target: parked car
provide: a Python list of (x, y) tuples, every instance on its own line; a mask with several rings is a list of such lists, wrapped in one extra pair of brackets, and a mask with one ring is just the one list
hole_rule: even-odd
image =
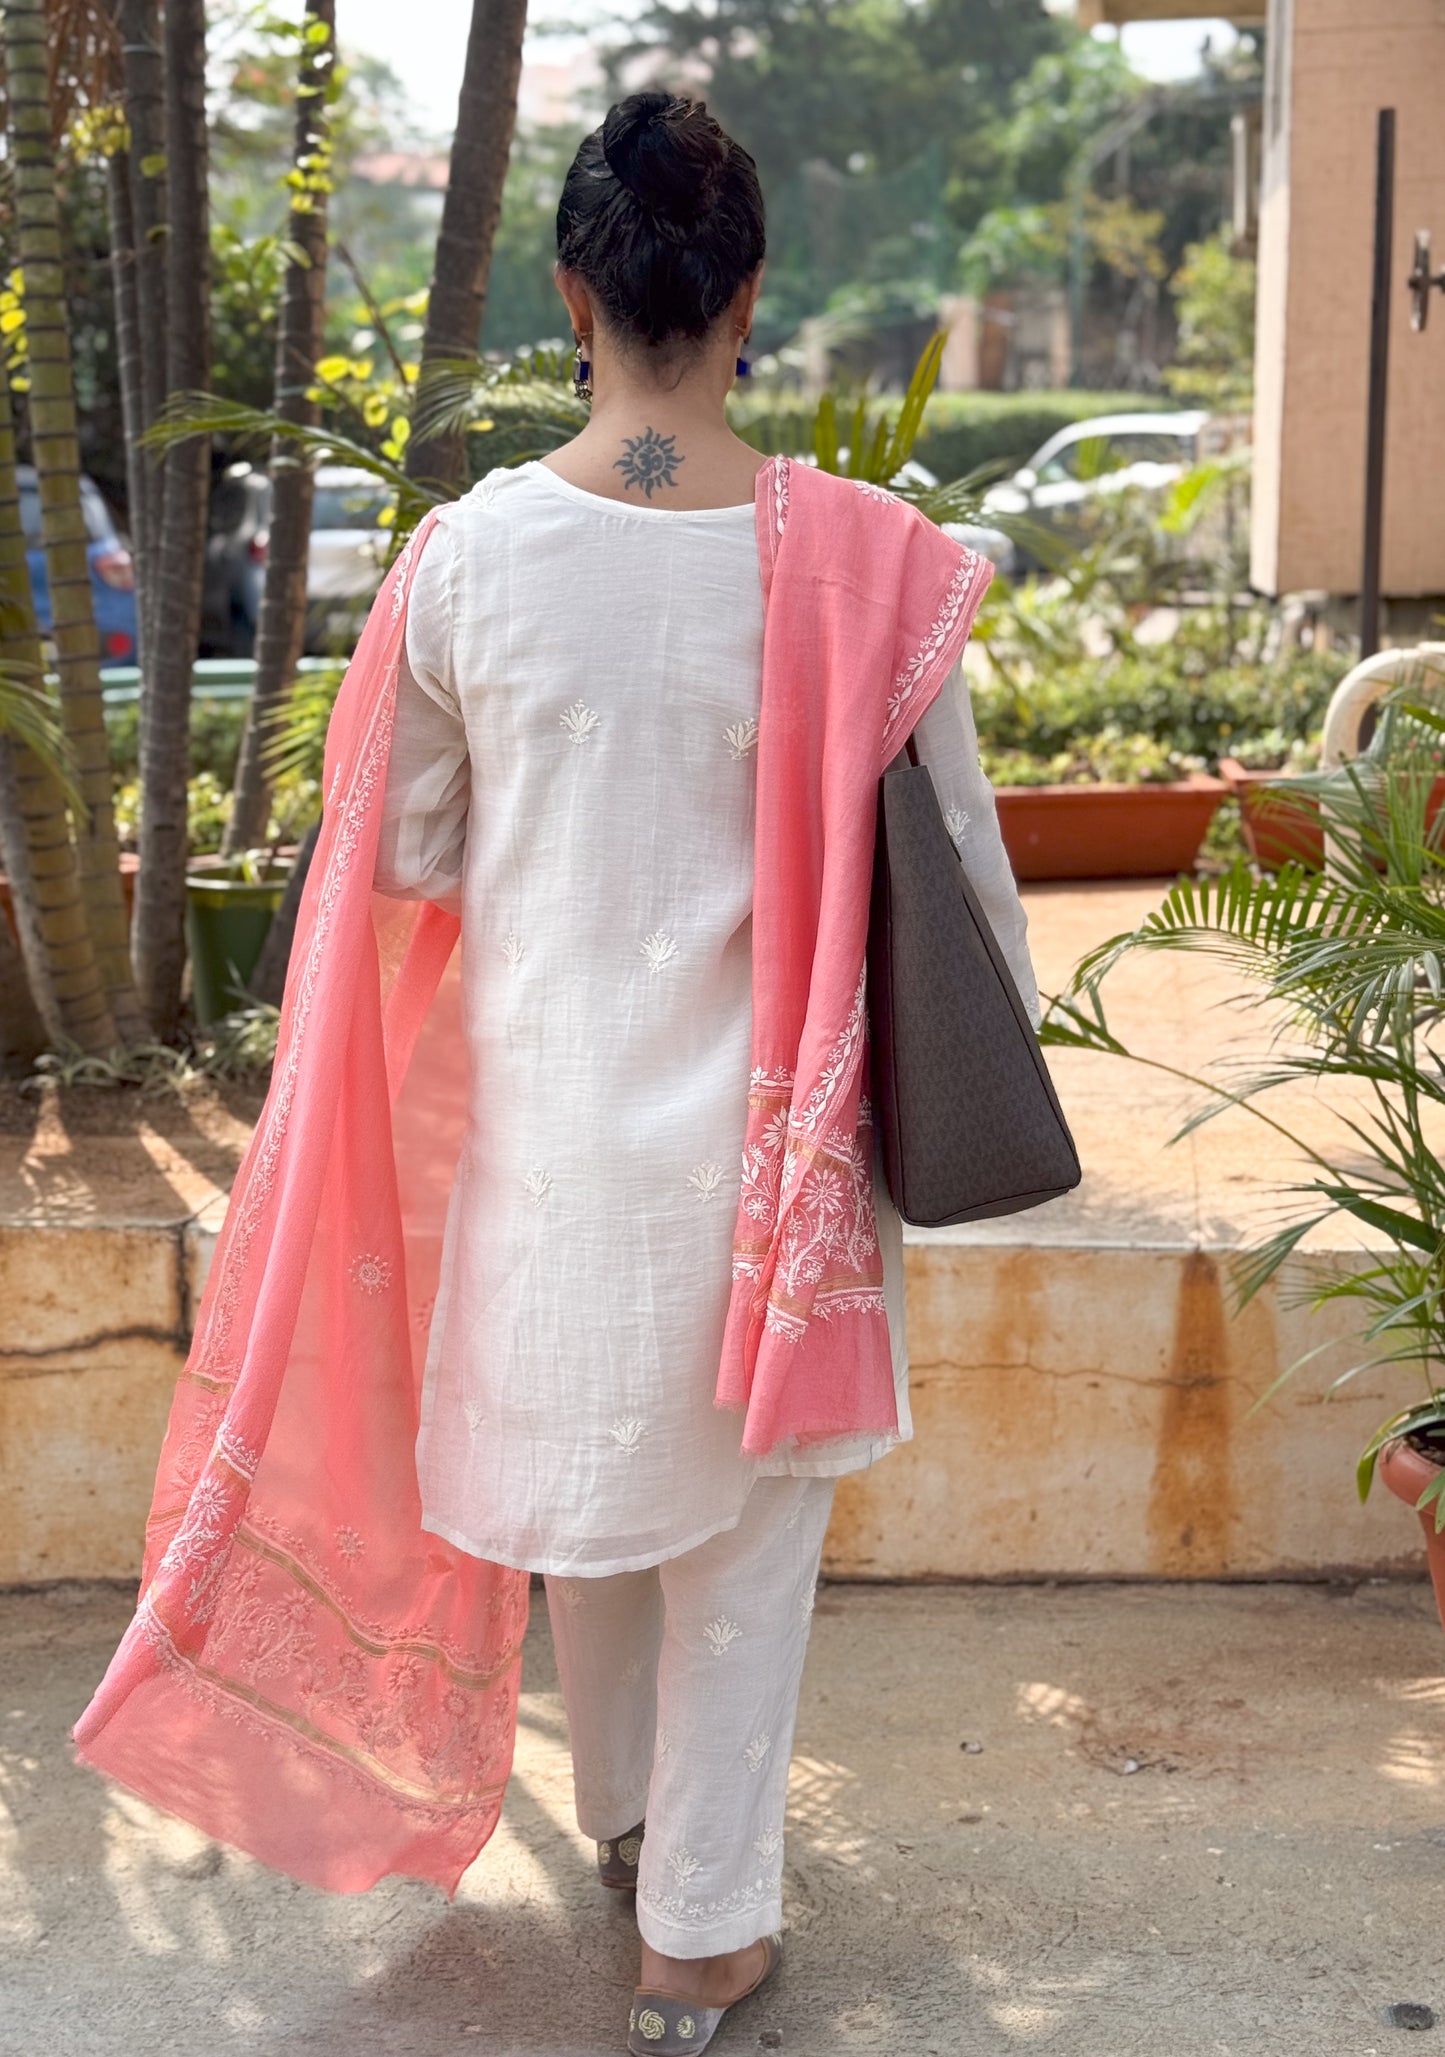
[[(80, 481), (81, 510), (85, 526), (93, 610), (100, 636), (102, 664), (132, 663), (137, 650), (137, 617), (132, 558), (119, 536), (109, 508), (94, 481), (83, 474)], [(43, 633), (49, 632), (52, 622), (47, 566), (41, 538), (41, 510), (36, 472), (31, 465), (17, 466), (17, 480), (30, 583), (38, 623)]]
[[(355, 636), (385, 569), (391, 533), (379, 521), (389, 498), (369, 473), (352, 467), (322, 466), (316, 473), (308, 566), (306, 651), (327, 652), (346, 646)], [(202, 654), (246, 658), (253, 650), (269, 536), (271, 488), (267, 474), (246, 464), (232, 465), (213, 483), (203, 608)]]
[(207, 657), (249, 658), (253, 653), (267, 543), (271, 489), (266, 473), (246, 463), (234, 463), (212, 481), (204, 573), (200, 654)]
[(392, 533), (380, 521), (391, 500), (372, 475), (357, 468), (320, 467), (316, 479), (309, 558), (307, 650), (325, 653), (347, 647), (354, 638), (379, 587), (387, 562)]
[[(1104, 496), (1131, 489), (1162, 499), (1172, 485), (1198, 461), (1200, 437), (1209, 416), (1200, 410), (1096, 416), (1070, 425), (1050, 437), (1018, 471), (988, 490), (984, 502), (985, 511), (1030, 524), (1065, 546), (1078, 542), (1087, 531), (1089, 510)], [(1016, 572), (1039, 567), (1044, 552), (1030, 547), (1026, 537), (1015, 544), (1015, 559), (1007, 568)]]

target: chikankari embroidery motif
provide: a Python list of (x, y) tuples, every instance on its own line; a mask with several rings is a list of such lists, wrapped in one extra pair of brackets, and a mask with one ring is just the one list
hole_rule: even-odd
[(784, 1846), (784, 1836), (782, 1831), (775, 1826), (770, 1826), (754, 1839), (752, 1847), (764, 1863), (771, 1863), (780, 1857)]
[(552, 1189), (553, 1181), (550, 1174), (544, 1170), (534, 1169), (524, 1174), (522, 1181), (523, 1188), (534, 1207), (540, 1209)]
[(501, 952), (510, 970), (515, 970), (520, 963), (525, 953), (522, 940), (510, 929), (501, 944)]
[(763, 1767), (771, 1751), (771, 1737), (765, 1733), (760, 1733), (753, 1738), (744, 1749), (744, 1760), (749, 1771), (755, 1774)]
[(629, 1455), (634, 1454), (639, 1450), (645, 1431), (644, 1423), (634, 1417), (623, 1417), (614, 1422), (609, 1433), (622, 1450)]
[(863, 497), (892, 506), (900, 505), (898, 496), (875, 482), (861, 479), (850, 480)]
[(357, 1256), (350, 1266), (350, 1276), (353, 1284), (361, 1291), (369, 1295), (377, 1295), (383, 1292), (390, 1286), (393, 1276), (393, 1268), (389, 1260), (377, 1254), (365, 1253)]
[(477, 1402), (469, 1401), (464, 1403), (464, 1413), (470, 1433), (474, 1435), (481, 1429), (485, 1418), (484, 1408)]
[(854, 1133), (828, 1122), (856, 1075), (866, 1021), (866, 978), (861, 975), (850, 1014), (803, 1108), (792, 1105), (793, 1078), (789, 1072), (754, 1071), (750, 1100), (752, 1137), (744, 1148), (739, 1212), (757, 1230), (734, 1244), (733, 1278), (761, 1280), (769, 1252), (777, 1241), (765, 1325), (769, 1332), (791, 1342), (803, 1337), (811, 1314), (824, 1320), (844, 1313), (885, 1313), (872, 1184), (872, 1129), (866, 1102), (860, 1101)]
[(650, 974), (657, 974), (677, 957), (677, 945), (674, 939), (661, 931), (655, 931), (640, 942), (639, 947), (640, 953), (647, 962)]
[(600, 724), (601, 716), (579, 698), (570, 705), (559, 717), (560, 723), (568, 732), (570, 740), (574, 745), (582, 744), (589, 739)]
[(746, 718), (729, 725), (722, 732), (729, 745), (732, 758), (736, 761), (744, 759), (755, 749), (759, 739), (759, 724), (756, 719)]
[(749, 1914), (758, 1909), (777, 1905), (778, 1882), (760, 1877), (717, 1899), (690, 1902), (680, 1893), (667, 1893), (639, 1878), (638, 1898), (662, 1920), (675, 1927), (704, 1930), (729, 1919)]
[(945, 826), (951, 839), (956, 843), (963, 837), (969, 826), (969, 816), (965, 811), (955, 805), (946, 810), (944, 817)]
[(773, 525), (776, 536), (780, 538), (785, 529), (789, 508), (789, 459), (779, 456), (773, 459)]
[(934, 666), (951, 635), (965, 606), (983, 577), (988, 575), (984, 568), (985, 562), (975, 551), (965, 549), (962, 559), (951, 580), (932, 626), (910, 660), (900, 668), (888, 699), (884, 736), (885, 747), (900, 717), (920, 684)]
[(694, 1166), (686, 1181), (700, 1201), (706, 1202), (714, 1197), (718, 1190), (722, 1177), (721, 1167), (709, 1160)]
[(364, 1553), (364, 1540), (358, 1531), (350, 1525), (342, 1525), (335, 1531), (335, 1540), (337, 1548), (346, 1559), (353, 1561)]
[(714, 1656), (723, 1656), (741, 1636), (743, 1632), (739, 1624), (724, 1616), (720, 1616), (704, 1626), (703, 1633)]

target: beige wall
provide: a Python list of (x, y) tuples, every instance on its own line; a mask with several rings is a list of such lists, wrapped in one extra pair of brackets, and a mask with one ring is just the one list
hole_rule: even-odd
[(1377, 109), (1393, 104), (1398, 116), (1392, 331), (1382, 588), (1391, 595), (1445, 594), (1445, 296), (1436, 294), (1426, 334), (1410, 332), (1405, 284), (1416, 228), (1432, 228), (1438, 269), (1445, 247), (1445, 0), (1271, 0), (1259, 249), (1260, 299), (1256, 349), (1255, 490), (1252, 577), (1264, 591), (1357, 591), (1360, 577)]

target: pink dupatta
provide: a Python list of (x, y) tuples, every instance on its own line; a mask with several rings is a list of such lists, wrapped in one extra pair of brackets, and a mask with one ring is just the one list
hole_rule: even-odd
[[(432, 1880), (450, 1894), (495, 1827), (512, 1758), (528, 1579), (423, 1532), (414, 1454), (425, 1349), (466, 1102), (453, 915), (371, 891), (410, 583), (433, 521), (420, 526), (384, 584), (340, 691), (328, 736), (326, 814), (302, 902), (269, 1096), (231, 1196), (159, 1459), (137, 1612), (73, 1735), (79, 1757), (157, 1805), (304, 1882), (355, 1892), (394, 1872)], [(869, 1172), (861, 981), (876, 780), (961, 648), (989, 570), (895, 499), (775, 459), (758, 474), (758, 529), (767, 610), (758, 775), (754, 1061), (734, 1290), (717, 1397), (746, 1409), (745, 1447), (891, 1427), (895, 1417)]]
[(866, 1092), (866, 946), (879, 776), (937, 694), (962, 650), (994, 568), (890, 493), (779, 458), (760, 478), (756, 524), (766, 605), (755, 840), (752, 1078), (733, 1266), (734, 1280), (717, 1391), (718, 1405), (745, 1409), (743, 1448), (750, 1453), (896, 1429), (897, 1414), (873, 1193), (872, 1124)]
[(353, 1892), (392, 1872), (432, 1879), (449, 1893), (494, 1828), (511, 1763), (528, 1577), (482, 1562), (423, 1532), (414, 1451), (427, 1328), (464, 1109), (463, 1051), (455, 979), (443, 980), (460, 924), (437, 907), (384, 899), (371, 891), (410, 579), (432, 519), (413, 536), (382, 589), (339, 694), (327, 739), (327, 806), (298, 921), (271, 1090), (233, 1191), (164, 1440), (148, 1527), (139, 1608), (74, 1736), (82, 1759), (206, 1832), (312, 1884)]

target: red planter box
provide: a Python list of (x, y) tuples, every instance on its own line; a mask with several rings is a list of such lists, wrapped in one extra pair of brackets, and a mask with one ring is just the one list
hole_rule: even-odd
[(1242, 834), (1250, 857), (1264, 869), (1277, 870), (1286, 862), (1297, 862), (1317, 870), (1323, 866), (1323, 837), (1316, 805), (1303, 797), (1295, 801), (1269, 787), (1277, 786), (1282, 776), (1278, 771), (1249, 770), (1232, 758), (1220, 760), (1220, 773), (1239, 804)]
[[(1271, 786), (1279, 787), (1284, 775), (1276, 771), (1248, 770), (1234, 759), (1221, 759), (1219, 770), (1232, 796), (1239, 801), (1242, 833), (1250, 857), (1264, 869), (1277, 870), (1286, 862), (1297, 862), (1318, 870), (1324, 864), (1323, 835), (1316, 802), (1306, 794), (1291, 800), (1287, 789), (1269, 792)], [(1445, 776), (1434, 780), (1427, 808), (1427, 825), (1432, 825), (1445, 805)]]
[(1149, 785), (1095, 784), (997, 788), (996, 795), (1000, 828), (1017, 879), (1027, 881), (1172, 875), (1192, 869), (1213, 814), (1228, 790), (1223, 780), (1200, 774), (1180, 782)]

